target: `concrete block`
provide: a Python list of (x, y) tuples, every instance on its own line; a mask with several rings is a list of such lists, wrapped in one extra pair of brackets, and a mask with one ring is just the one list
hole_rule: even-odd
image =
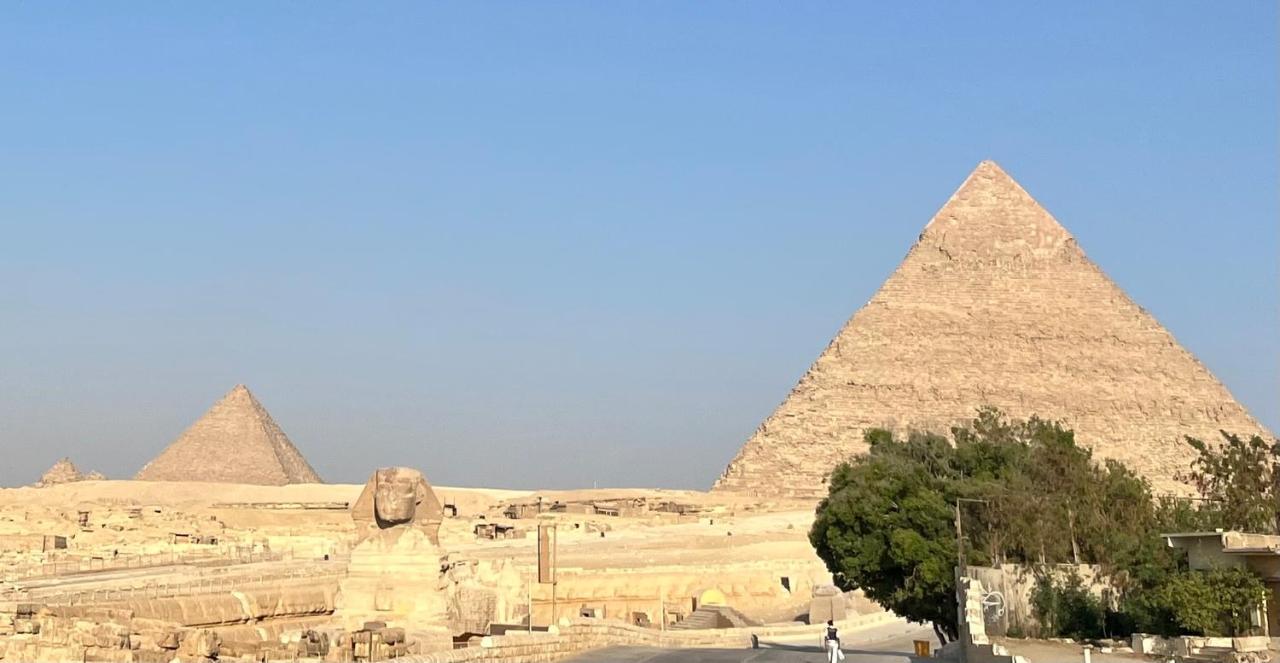
[(1232, 647), (1234, 651), (1241, 652), (1252, 652), (1269, 650), (1270, 638), (1266, 636), (1249, 636), (1232, 638)]

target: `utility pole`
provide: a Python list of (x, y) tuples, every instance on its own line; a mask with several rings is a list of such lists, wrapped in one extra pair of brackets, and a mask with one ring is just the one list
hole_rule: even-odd
[[(961, 502), (971, 502), (987, 504), (987, 500), (967, 498), (956, 498), (954, 502), (954, 509), (957, 555), (957, 565), (955, 575), (955, 596), (957, 603), (957, 619), (963, 636), (965, 619), (965, 598), (961, 589), (962, 581), (965, 576), (967, 568), (966, 559), (964, 552), (964, 539), (960, 506)], [(941, 631), (935, 622), (934, 629), (940, 639), (946, 644)]]
[(962, 578), (965, 571), (965, 560), (963, 552), (963, 536), (959, 500), (957, 499), (954, 506), (955, 512), (955, 525), (957, 549), (957, 576)]
[(557, 605), (556, 552), (558, 537), (557, 528), (555, 523), (538, 524), (537, 553), (537, 584), (551, 584), (551, 614), (547, 625), (555, 625)]
[(665, 594), (665, 584), (660, 587), (660, 610), (659, 614), (660, 624), (660, 631), (665, 634), (666, 627)]
[(964, 553), (964, 544), (960, 506), (961, 502), (989, 504), (988, 500), (968, 498), (956, 498), (954, 505), (956, 538), (957, 550), (957, 561), (958, 577), (963, 577), (967, 567), (966, 560)]
[(556, 571), (557, 567), (558, 539), (558, 529), (554, 524), (551, 531), (552, 537), (551, 564), (552, 570), (552, 597), (550, 625), (556, 625), (557, 591), (558, 579)]

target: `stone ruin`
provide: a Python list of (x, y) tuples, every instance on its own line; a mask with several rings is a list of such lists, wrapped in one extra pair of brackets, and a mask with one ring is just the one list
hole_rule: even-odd
[(808, 624), (822, 624), (828, 621), (842, 621), (848, 616), (847, 600), (843, 592), (837, 587), (833, 585), (815, 585), (811, 591), (811, 599), (808, 614)]
[(44, 487), (80, 481), (91, 481), (102, 480), (106, 477), (99, 472), (93, 471), (87, 474), (82, 474), (68, 457), (63, 457), (54, 463), (40, 478), (33, 486), (38, 487)]
[(914, 429), (943, 432), (972, 419), (980, 406), (995, 406), (1011, 417), (1061, 419), (1098, 458), (1120, 460), (1163, 490), (1186, 492), (1176, 476), (1195, 458), (1183, 435), (1217, 442), (1220, 431), (1272, 437), (1209, 371), (1145, 310), (1136, 304), (1086, 256), (1070, 233), (994, 162), (982, 161), (919, 235), (919, 239), (870, 301), (852, 316), (777, 409), (759, 426), (715, 484), (715, 489), (771, 498), (818, 499), (825, 496), (827, 476), (836, 463), (868, 449), (862, 437), (868, 428), (886, 428), (901, 434)]

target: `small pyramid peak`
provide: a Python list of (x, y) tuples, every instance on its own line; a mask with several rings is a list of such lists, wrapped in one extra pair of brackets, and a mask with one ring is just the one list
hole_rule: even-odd
[(79, 471), (69, 457), (63, 457), (58, 460), (50, 467), (50, 471), (62, 470)]
[(46, 486), (82, 480), (83, 476), (73, 463), (69, 457), (63, 457), (57, 461), (43, 474), (35, 485), (38, 486)]
[(236, 385), (228, 392), (224, 396), (222, 400), (227, 401), (247, 401), (251, 403), (257, 403), (256, 398), (246, 385), (241, 383)]

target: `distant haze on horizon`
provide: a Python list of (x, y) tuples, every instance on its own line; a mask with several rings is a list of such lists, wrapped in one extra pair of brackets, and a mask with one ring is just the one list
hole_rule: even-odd
[(1280, 430), (1279, 198), (1276, 3), (1120, 3), (1104, 6), (985, 3), (777, 5), (714, 3), (128, 5), (13, 3), (0, 7), (0, 84), (8, 93), (0, 119), (0, 485), (28, 484), (61, 456), (113, 478), (129, 478), (237, 383), (246, 383), (326, 481), (358, 483), (383, 464), (415, 466), (436, 484), (523, 488), (638, 486), (707, 488), (840, 328), (893, 271), (927, 221), (981, 159), (997, 160), (1075, 236), (1089, 257), (1205, 364), (1273, 432)]

